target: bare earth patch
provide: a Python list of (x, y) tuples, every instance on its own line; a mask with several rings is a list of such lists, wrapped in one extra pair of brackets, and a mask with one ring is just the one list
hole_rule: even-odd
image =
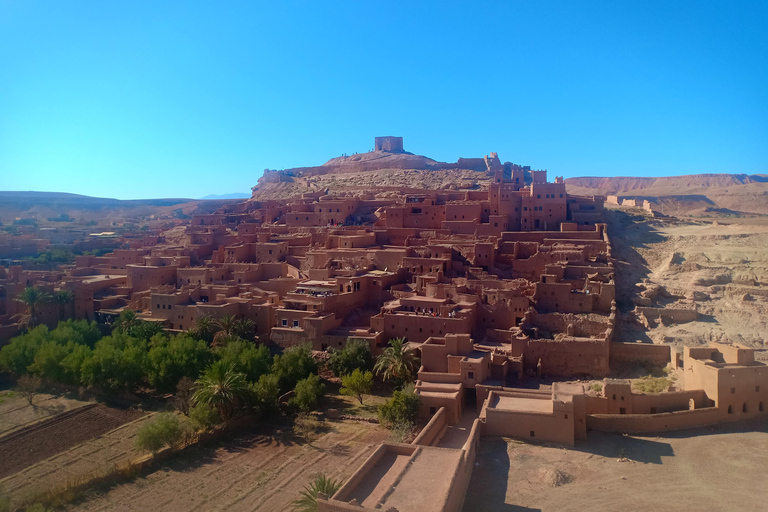
[(326, 431), (309, 443), (295, 437), (288, 427), (276, 431), (265, 426), (256, 431), (240, 434), (233, 438), (206, 446), (199, 446), (186, 450), (167, 462), (162, 468), (145, 474), (131, 482), (117, 485), (109, 489), (94, 492), (83, 501), (69, 506), (67, 510), (90, 511), (138, 511), (155, 510), (188, 512), (197, 511), (275, 511), (289, 510), (302, 489), (319, 473), (341, 480), (348, 478), (370, 454), (380, 442), (388, 437), (388, 432), (373, 424), (353, 422), (326, 422), (322, 425)]
[(762, 419), (745, 424), (698, 429), (654, 437), (612, 435), (590, 432), (588, 440), (571, 449), (552, 444), (532, 445), (505, 438), (482, 438), (473, 475), (463, 508), (464, 512), (497, 511), (644, 511), (653, 510), (676, 511), (755, 511), (768, 509), (768, 489), (765, 485), (765, 468), (768, 463), (768, 421)]
[(41, 393), (34, 398), (32, 407), (19, 393), (9, 390), (2, 390), (0, 394), (0, 437), (27, 425), (88, 404), (89, 402), (70, 398), (60, 395)]

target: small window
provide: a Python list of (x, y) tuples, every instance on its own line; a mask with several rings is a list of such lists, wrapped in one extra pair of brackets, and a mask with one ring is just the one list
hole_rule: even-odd
[(470, 371), (469, 373), (468, 371), (468, 378), (470, 379), (474, 379), (474, 372)]
[(742, 411), (743, 413), (747, 413), (748, 411), (747, 402), (743, 403)]
[(531, 430), (530, 433), (530, 437), (535, 437), (535, 431)]
[(299, 322), (298, 320), (294, 320), (293, 323), (293, 327), (297, 327), (299, 326)]
[(728, 408), (727, 413), (729, 414), (733, 414), (733, 410), (731, 405), (729, 405)]
[(759, 392), (760, 391), (760, 387), (759, 385), (755, 387), (755, 392)]
[(436, 407), (430, 407), (430, 415), (434, 415), (436, 412)]
[(282, 326), (287, 326), (287, 321), (288, 320), (284, 319), (282, 321)]
[(731, 394), (735, 394), (736, 392), (735, 388), (731, 388)]
[(564, 417), (564, 419), (568, 419), (568, 414), (565, 414)]
[(622, 415), (626, 414), (626, 410), (623, 406), (621, 409), (620, 407), (620, 412), (618, 412)]

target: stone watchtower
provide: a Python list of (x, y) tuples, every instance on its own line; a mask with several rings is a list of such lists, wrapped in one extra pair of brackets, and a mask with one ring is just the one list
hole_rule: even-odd
[(386, 137), (375, 137), (375, 145), (374, 147), (375, 151), (384, 151), (394, 153), (404, 153), (403, 144), (403, 137), (384, 136)]

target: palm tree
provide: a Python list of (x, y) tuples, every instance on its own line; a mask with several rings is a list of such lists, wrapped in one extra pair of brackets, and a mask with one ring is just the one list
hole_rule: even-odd
[(55, 293), (53, 297), (54, 301), (58, 304), (60, 309), (59, 313), (60, 321), (63, 321), (66, 314), (66, 306), (74, 301), (74, 292), (67, 290), (62, 290)]
[(402, 383), (412, 380), (418, 363), (418, 359), (411, 347), (406, 347), (404, 338), (394, 338), (389, 341), (390, 347), (386, 348), (378, 358), (374, 366), (374, 370), (378, 375), (383, 374), (384, 380), (393, 380)]
[(333, 496), (340, 488), (342, 484), (321, 474), (314, 479), (310, 486), (305, 486), (304, 490), (300, 492), (301, 498), (294, 501), (294, 512), (317, 512), (318, 508), (317, 501), (319, 493), (329, 497)]
[(119, 329), (120, 331), (125, 333), (131, 335), (134, 328), (138, 326), (142, 322), (138, 318), (135, 311), (131, 310), (123, 310), (120, 314), (115, 321), (115, 329)]
[(207, 368), (200, 379), (196, 381), (197, 389), (193, 396), (193, 401), (196, 405), (202, 403), (217, 409), (223, 419), (230, 419), (237, 411), (238, 407), (242, 406), (247, 402), (248, 394), (248, 384), (244, 374), (235, 372), (231, 365), (223, 361), (217, 361)]
[(242, 318), (244, 319), (237, 320), (235, 324), (235, 330), (237, 335), (241, 338), (247, 340), (252, 341), (255, 334), (256, 329), (255, 325), (253, 321), (247, 318)]
[(237, 328), (238, 320), (232, 315), (224, 315), (222, 318), (215, 320), (215, 324), (219, 329), (214, 336), (213, 341), (213, 346), (222, 346), (227, 344), (234, 337), (238, 337)]
[(194, 327), (190, 329), (190, 333), (197, 338), (204, 340), (208, 345), (212, 344), (215, 334), (219, 329), (219, 328), (215, 320), (209, 315), (201, 315), (196, 318)]
[(26, 304), (27, 308), (28, 322), (30, 327), (34, 327), (38, 322), (38, 307), (42, 304), (49, 303), (52, 299), (51, 294), (46, 291), (38, 289), (32, 286), (28, 286), (18, 295), (17, 300)]

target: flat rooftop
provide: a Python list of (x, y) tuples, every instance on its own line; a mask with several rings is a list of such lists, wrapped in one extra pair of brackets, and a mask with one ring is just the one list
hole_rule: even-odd
[(549, 414), (553, 413), (553, 402), (549, 399), (537, 399), (505, 396), (501, 395), (495, 395), (495, 399), (491, 406), (492, 408), (518, 412), (522, 412), (545, 413)]

